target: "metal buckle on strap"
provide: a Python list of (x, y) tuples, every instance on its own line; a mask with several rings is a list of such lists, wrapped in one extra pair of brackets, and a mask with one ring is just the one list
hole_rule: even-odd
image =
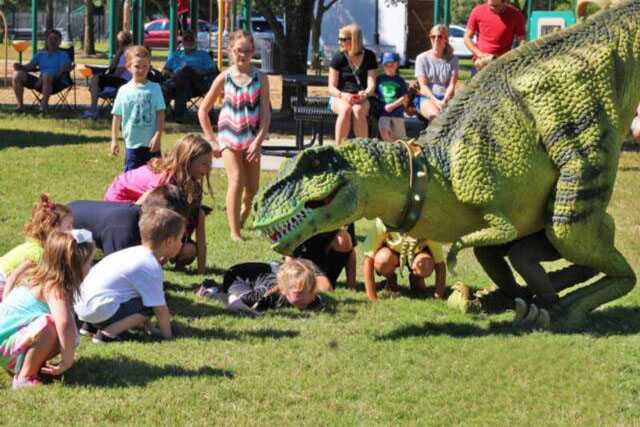
[(399, 218), (399, 222), (397, 227), (387, 226), (388, 231), (397, 231), (402, 233), (406, 233), (414, 227), (420, 217), (426, 196), (427, 184), (427, 162), (421, 147), (412, 140), (406, 141), (399, 140), (397, 142), (402, 144), (406, 149), (409, 160), (409, 167), (410, 177), (408, 197), (407, 202)]

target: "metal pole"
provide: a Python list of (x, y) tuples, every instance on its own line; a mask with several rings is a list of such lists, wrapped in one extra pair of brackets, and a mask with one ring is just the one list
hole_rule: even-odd
[(533, 0), (528, 0), (527, 3), (527, 21), (529, 21), (531, 17), (533, 9)]
[(115, 36), (116, 28), (116, 0), (108, 0), (109, 20), (108, 24), (109, 28), (109, 38), (108, 42), (109, 52), (109, 61), (111, 61), (115, 53), (116, 47), (116, 34)]
[(224, 0), (218, 0), (218, 22), (217, 45), (217, 66), (219, 71), (223, 70), (222, 58), (223, 56), (223, 48), (224, 26), (225, 22), (223, 14), (224, 14)]
[(440, 0), (434, 0), (434, 4), (433, 21), (433, 25), (436, 25), (440, 23)]
[(237, 1), (232, 2), (232, 13), (231, 11), (232, 18), (230, 24), (230, 31), (232, 32), (236, 30), (237, 28)]
[(243, 30), (248, 31), (246, 32), (251, 32), (251, 25), (250, 21), (251, 17), (251, 0), (244, 0), (243, 7), (243, 18), (244, 22), (243, 26)]
[(170, 0), (169, 23), (170, 38), (169, 39), (169, 52), (174, 53), (176, 49), (176, 34), (177, 12), (177, 0)]
[(137, 0), (137, 13), (136, 17), (137, 31), (137, 44), (142, 45), (144, 44), (144, 0)]
[(197, 27), (198, 18), (199, 14), (198, 13), (199, 3), (198, 5), (198, 0), (190, 0), (190, 28), (193, 32), (197, 34), (197, 30), (198, 26)]
[(31, 37), (32, 53), (34, 56), (37, 51), (37, 33), (38, 29), (37, 24), (37, 0), (32, 0), (31, 5), (31, 17), (32, 35)]
[(68, 0), (67, 3), (67, 30), (68, 36), (71, 42), (73, 43), (73, 39), (72, 34), (70, 18), (71, 6), (71, 0)]
[(450, 22), (450, 0), (444, 0), (443, 9), (443, 23), (448, 29)]

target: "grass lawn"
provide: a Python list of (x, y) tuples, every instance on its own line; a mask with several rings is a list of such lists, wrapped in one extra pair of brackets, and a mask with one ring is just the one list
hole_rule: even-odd
[[(364, 293), (339, 289), (331, 298), (330, 310), (317, 314), (288, 309), (271, 312), (256, 320), (227, 314), (217, 302), (195, 298), (190, 290), (207, 278), (220, 283), (224, 270), (236, 262), (277, 259), (265, 240), (247, 231), (245, 243), (229, 242), (223, 203), (226, 180), (223, 171), (212, 171), (215, 196), (204, 201), (215, 208), (207, 220), (209, 274), (202, 276), (165, 270), (165, 287), (177, 337), (173, 342), (133, 342), (98, 347), (83, 337), (74, 366), (58, 383), (18, 393), (9, 392), (10, 376), (0, 374), (1, 425), (123, 424), (148, 425), (521, 425), (637, 425), (640, 415), (640, 296), (639, 289), (594, 313), (584, 331), (570, 333), (524, 332), (511, 326), (511, 315), (465, 315), (449, 310), (444, 302), (404, 297), (368, 303)], [(121, 169), (123, 159), (108, 156), (108, 121), (19, 116), (0, 111), (0, 254), (22, 241), (22, 227), (39, 192), (47, 191), (59, 202), (81, 199), (101, 199), (108, 184)], [(640, 272), (640, 204), (637, 187), (640, 177), (640, 150), (629, 144), (621, 156), (618, 178), (610, 209), (618, 224), (617, 245)], [(490, 284), (468, 250), (459, 259), (458, 277), (449, 279), (449, 286), (459, 279), (479, 288)], [(197, 127), (169, 125), (163, 148), (169, 149), (182, 134)]]

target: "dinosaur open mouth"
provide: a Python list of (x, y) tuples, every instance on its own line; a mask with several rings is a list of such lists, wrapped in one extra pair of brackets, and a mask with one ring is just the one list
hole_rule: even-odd
[(304, 208), (287, 220), (265, 228), (262, 232), (270, 238), (273, 243), (278, 242), (281, 238), (297, 228), (305, 220), (312, 210), (326, 206), (331, 203), (343, 185), (339, 185), (328, 195), (322, 199), (306, 202)]
[(318, 200), (312, 200), (305, 203), (305, 208), (312, 209), (316, 209), (327, 205), (331, 203), (339, 191), (345, 184), (341, 184), (336, 187), (330, 194), (323, 198)]
[(277, 242), (279, 240), (284, 236), (296, 228), (301, 224), (311, 211), (311, 209), (305, 207), (299, 212), (287, 220), (281, 223), (268, 227), (263, 231), (273, 242)]

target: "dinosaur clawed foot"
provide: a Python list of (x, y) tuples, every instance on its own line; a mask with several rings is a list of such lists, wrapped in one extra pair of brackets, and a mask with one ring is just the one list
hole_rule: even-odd
[(551, 328), (551, 313), (545, 308), (540, 308), (533, 303), (529, 304), (524, 300), (520, 298), (516, 298), (514, 301), (515, 305), (515, 313), (513, 323), (519, 326), (530, 328), (547, 330)]

